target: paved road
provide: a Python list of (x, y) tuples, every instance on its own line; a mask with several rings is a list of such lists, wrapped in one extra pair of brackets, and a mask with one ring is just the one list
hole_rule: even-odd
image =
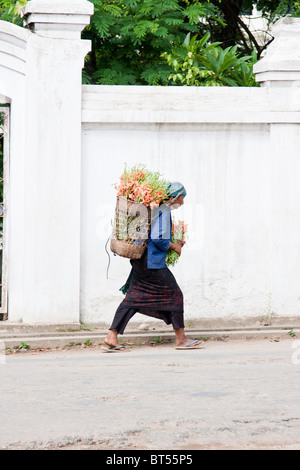
[(300, 449), (300, 344), (289, 338), (278, 342), (267, 339), (244, 341), (208, 341), (201, 350), (177, 351), (170, 345), (147, 347), (136, 347), (129, 352), (106, 354), (95, 348), (61, 350), (35, 353), (29, 352), (6, 356), (5, 364), (0, 364), (0, 423), (1, 427), (0, 448), (15, 449), (71, 449), (255, 449), (259, 448)]

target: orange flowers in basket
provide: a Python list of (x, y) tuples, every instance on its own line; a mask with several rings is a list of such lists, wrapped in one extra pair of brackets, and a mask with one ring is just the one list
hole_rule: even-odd
[(114, 186), (117, 191), (117, 195), (124, 197), (133, 202), (140, 203), (152, 209), (168, 197), (167, 192), (168, 182), (162, 178), (158, 172), (152, 172), (148, 170), (143, 166), (135, 166), (130, 169), (126, 168), (120, 178), (120, 182)]
[[(146, 247), (150, 221), (149, 212), (153, 209), (158, 206), (164, 201), (169, 200), (168, 188), (171, 184), (162, 178), (160, 173), (150, 171), (140, 164), (129, 169), (125, 168), (123, 173), (120, 177), (119, 182), (115, 184), (118, 198), (123, 198), (125, 200), (117, 201), (115, 218), (111, 244), (111, 250), (121, 256), (133, 259), (140, 259)], [(187, 227), (182, 220), (177, 223), (173, 219), (172, 224), (172, 240), (175, 244), (180, 240), (184, 243)], [(167, 265), (175, 265), (179, 257), (176, 252), (169, 250), (166, 259)], [(137, 207), (131, 208), (136, 204), (141, 204), (147, 207), (146, 212)]]

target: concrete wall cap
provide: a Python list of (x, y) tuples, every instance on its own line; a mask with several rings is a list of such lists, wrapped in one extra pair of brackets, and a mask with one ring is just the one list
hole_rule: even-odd
[(19, 39), (23, 41), (27, 41), (28, 38), (31, 34), (31, 32), (17, 25), (1, 20), (0, 21), (0, 32), (5, 34)]
[(44, 37), (62, 39), (80, 39), (81, 32), (89, 22), (94, 10), (94, 6), (91, 2), (84, 0), (54, 0), (50, 2), (47, 0), (30, 0), (21, 12), (24, 19), (24, 25), (28, 27), (37, 34)]
[(86, 0), (51, 0), (53, 1), (45, 0), (30, 0), (22, 10), (22, 17), (25, 17), (33, 13), (45, 14), (47, 15), (51, 14), (60, 15), (92, 15), (94, 10), (94, 5), (90, 2)]
[[(299, 40), (300, 34), (300, 18), (285, 17), (276, 22), (271, 31), (274, 36), (274, 40), (267, 49), (264, 57), (254, 65), (253, 69), (256, 76), (256, 82), (268, 82), (269, 85), (271, 81), (293, 82), (299, 80), (300, 62)], [(273, 75), (276, 71), (277, 76)]]
[(277, 37), (280, 35), (288, 35), (299, 36), (300, 34), (300, 18), (289, 17), (285, 17), (280, 19), (276, 22), (272, 28), (271, 32)]

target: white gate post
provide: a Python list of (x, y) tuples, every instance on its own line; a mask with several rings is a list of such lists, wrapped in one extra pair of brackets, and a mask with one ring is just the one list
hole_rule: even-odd
[(285, 17), (276, 22), (272, 30), (274, 40), (267, 49), (265, 55), (254, 67), (257, 81), (264, 87), (269, 98), (274, 117), (279, 113), (280, 118), (270, 122), (270, 141), (269, 150), (272, 164), (270, 174), (272, 209), (270, 215), (272, 239), (269, 247), (270, 259), (270, 311), (277, 315), (294, 317), (298, 315), (300, 310), (298, 277), (300, 260), (299, 243), (299, 232), (300, 228), (299, 213), (300, 188), (299, 184), (300, 170), (299, 150), (300, 144), (300, 125), (299, 121), (300, 103), (300, 18)]
[(276, 22), (272, 29), (272, 33), (274, 36), (274, 40), (267, 48), (265, 56), (254, 65), (254, 70), (256, 77), (256, 81), (260, 82), (262, 86), (266, 86), (279, 88), (295, 86), (299, 87), (300, 79), (300, 50), (299, 46), (300, 34), (300, 18), (284, 17)]
[[(79, 323), (80, 275), (80, 220), (81, 124), (81, 73), (84, 63), (84, 58), (91, 48), (90, 41), (81, 41), (81, 31), (88, 24), (93, 11), (93, 5), (85, 0), (32, 0), (27, 3), (23, 13), (25, 23), (32, 32), (27, 43), (26, 80), (26, 107), (25, 186), (24, 201), (25, 221), (24, 242), (25, 250), (23, 266), (22, 307), (22, 322), (27, 323)], [(12, 307), (9, 319), (14, 321)]]

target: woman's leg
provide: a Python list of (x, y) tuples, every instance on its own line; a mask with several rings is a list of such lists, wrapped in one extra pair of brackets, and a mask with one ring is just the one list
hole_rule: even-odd
[[(183, 347), (189, 345), (193, 340), (190, 339), (186, 337), (185, 333), (184, 328), (179, 328), (175, 330), (176, 343), (176, 347)], [(193, 344), (193, 346), (196, 346), (202, 343), (201, 339)]]
[(127, 307), (122, 305), (121, 303), (116, 312), (111, 326), (108, 333), (104, 341), (108, 345), (114, 347), (121, 345), (118, 341), (118, 334), (123, 334), (126, 327), (128, 323), (137, 311), (136, 309)]
[[(185, 346), (191, 343), (191, 339), (187, 338), (185, 334), (185, 331), (183, 311), (178, 311), (180, 312), (171, 312), (171, 319), (172, 323), (175, 333), (176, 342), (176, 346)], [(198, 342), (194, 344), (197, 345), (201, 343), (201, 341)]]
[(185, 327), (184, 322), (184, 315), (183, 310), (181, 311), (171, 311), (170, 314), (170, 318), (172, 325), (174, 329), (175, 330), (179, 329), (183, 329), (183, 331)]

